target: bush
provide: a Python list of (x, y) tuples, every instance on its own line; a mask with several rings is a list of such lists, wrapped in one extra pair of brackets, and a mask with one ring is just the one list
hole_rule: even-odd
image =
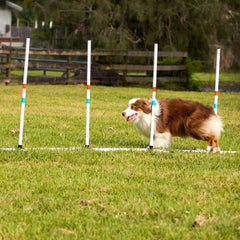
[(194, 72), (209, 72), (211, 69), (210, 63), (206, 61), (196, 60), (192, 60), (191, 63), (192, 67)]

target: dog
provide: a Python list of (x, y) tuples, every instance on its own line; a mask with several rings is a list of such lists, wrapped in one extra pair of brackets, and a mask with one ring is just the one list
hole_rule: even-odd
[[(155, 121), (154, 138), (153, 147), (160, 148), (166, 148), (171, 146), (173, 137), (177, 136), (182, 138), (191, 137), (198, 140), (202, 140), (207, 142), (207, 153), (211, 152), (215, 153), (220, 152), (219, 144), (219, 140), (221, 133), (223, 130), (223, 124), (221, 118), (215, 114), (213, 109), (211, 106), (205, 105), (199, 102), (177, 98), (168, 98), (164, 99), (160, 99), (156, 100), (156, 105), (154, 115)], [(129, 101), (127, 109), (122, 112), (122, 116), (126, 118), (127, 121), (132, 121), (139, 131), (146, 137), (150, 137), (152, 108), (152, 101), (142, 98), (134, 98)]]

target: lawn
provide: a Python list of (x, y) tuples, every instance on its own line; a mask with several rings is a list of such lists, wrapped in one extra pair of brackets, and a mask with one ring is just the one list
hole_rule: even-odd
[[(163, 153), (150, 151), (144, 152), (131, 151), (127, 152), (100, 152), (85, 148), (85, 136), (86, 86), (40, 86), (28, 85), (27, 90), (23, 143), (23, 147), (82, 147), (84, 150), (66, 151), (32, 150), (0, 151), (0, 189), (0, 234), (3, 239), (198, 239), (240, 239), (240, 193), (239, 189), (240, 169), (240, 153), (224, 154), (188, 153), (177, 151), (183, 149), (206, 149), (206, 143), (191, 139), (174, 138), (173, 153)], [(125, 109), (130, 98), (137, 97), (151, 98), (151, 89), (133, 88), (119, 88), (91, 86), (91, 112), (90, 147), (125, 147), (140, 148), (148, 146), (149, 140), (140, 135), (133, 125), (127, 122), (121, 115), (121, 111)], [(21, 86), (17, 85), (5, 86), (1, 84), (0, 120), (0, 148), (17, 147), (20, 115), (21, 97), (18, 93)], [(222, 151), (239, 150), (240, 102), (240, 93), (219, 93), (219, 113), (223, 118), (225, 125), (220, 144)], [(157, 97), (180, 97), (199, 101), (213, 106), (214, 94), (210, 92), (182, 92), (157, 90)]]
[[(63, 73), (64, 72), (58, 71), (45, 71), (45, 75), (47, 76), (58, 77), (62, 77)], [(42, 76), (44, 75), (44, 71), (42, 70), (30, 70), (28, 73), (29, 76)], [(12, 71), (13, 74), (17, 76), (23, 76), (23, 70), (16, 70), (16, 69)], [(74, 74), (72, 71), (71, 76), (75, 75)]]
[[(202, 73), (193, 73), (192, 75), (192, 79), (198, 82), (210, 82), (215, 83), (215, 78), (216, 74), (214, 73), (206, 73), (200, 72)], [(240, 82), (240, 74), (238, 73), (220, 73), (219, 78), (220, 81), (223, 82)]]

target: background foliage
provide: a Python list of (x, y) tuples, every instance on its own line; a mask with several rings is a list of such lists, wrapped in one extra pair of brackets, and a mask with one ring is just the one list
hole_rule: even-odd
[(160, 50), (173, 50), (188, 51), (191, 57), (197, 59), (206, 60), (209, 56), (209, 45), (214, 44), (218, 44), (226, 46), (231, 46), (236, 54), (235, 63), (239, 61), (240, 51), (238, 45), (240, 38), (239, 21), (240, 23), (240, 4), (239, 0), (214, 0), (210, 1), (206, 0), (164, 0), (160, 1), (154, 0), (138, 0), (134, 1), (120, 0), (74, 0), (70, 1), (60, 0), (19, 0), (15, 2), (19, 4), (25, 9), (21, 15), (25, 22), (33, 26), (36, 15), (39, 22), (44, 21), (48, 23), (53, 20), (53, 30), (45, 29), (50, 34), (35, 33), (45, 37), (51, 44), (54, 37), (63, 39), (57, 42), (58, 47), (67, 48), (80, 48), (85, 47), (86, 40), (92, 39), (94, 48), (134, 49), (151, 50), (154, 42), (160, 43)]

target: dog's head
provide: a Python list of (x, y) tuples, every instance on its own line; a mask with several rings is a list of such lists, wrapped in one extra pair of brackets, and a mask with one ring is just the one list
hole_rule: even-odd
[(126, 117), (127, 121), (131, 121), (142, 115), (147, 114), (151, 114), (152, 109), (151, 106), (151, 102), (150, 102), (146, 99), (134, 98), (130, 100), (128, 104), (128, 108), (123, 111), (122, 114), (123, 117)]

